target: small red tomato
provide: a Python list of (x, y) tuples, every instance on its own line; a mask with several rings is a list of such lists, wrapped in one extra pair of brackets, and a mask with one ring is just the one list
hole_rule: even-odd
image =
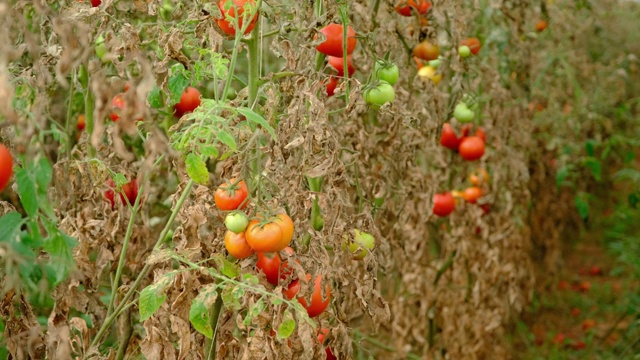
[[(329, 329), (325, 328), (321, 328), (319, 333), (318, 334), (318, 341), (322, 344), (324, 344), (324, 341), (329, 332)], [(333, 354), (328, 345), (325, 349), (326, 356), (326, 360), (337, 360), (337, 359)]]
[(0, 192), (2, 192), (9, 182), (13, 172), (13, 160), (10, 152), (7, 147), (0, 143)]
[[(326, 55), (343, 58), (343, 25), (334, 23), (326, 26), (319, 31), (325, 36), (326, 40), (316, 47), (317, 51)], [(347, 31), (347, 55), (350, 55), (354, 50), (357, 44), (356, 33), (351, 26), (348, 26)], [(317, 38), (317, 33), (314, 39), (315, 41)]]
[(443, 126), (440, 140), (440, 144), (445, 147), (452, 150), (457, 150), (459, 145), (459, 140), (455, 132), (452, 128), (450, 124), (446, 123)]
[(582, 281), (578, 286), (578, 291), (585, 293), (589, 292), (589, 291), (591, 287), (591, 283), (588, 281)]
[(330, 97), (334, 95), (335, 94), (335, 90), (339, 82), (339, 80), (337, 77), (333, 76), (331, 76), (328, 81), (326, 85), (326, 92), (328, 97)]
[(602, 275), (602, 271), (600, 267), (595, 265), (590, 268), (589, 273), (592, 276), (598, 276)]
[(458, 150), (463, 159), (469, 161), (473, 161), (481, 158), (485, 151), (485, 143), (480, 137), (476, 136), (472, 136), (468, 137), (465, 137), (460, 143)]
[(585, 319), (582, 324), (582, 327), (584, 331), (587, 331), (593, 328), (596, 324), (595, 320), (591, 319)]
[[(302, 306), (306, 308), (309, 317), (313, 318), (321, 314), (328, 306), (330, 302), (330, 287), (327, 285), (325, 289), (327, 299), (323, 300), (321, 283), (322, 281), (322, 276), (318, 275), (315, 279), (313, 292), (311, 296), (311, 302), (307, 304), (307, 300), (303, 297), (298, 297), (298, 301)], [(301, 287), (298, 278), (290, 284), (286, 290), (283, 290), (284, 295), (291, 300), (297, 295)], [(307, 281), (311, 280), (311, 275), (307, 273)]]
[(479, 137), (484, 142), (486, 142), (486, 135), (483, 129), (482, 128), (478, 128), (475, 133), (475, 136)]
[[(124, 93), (120, 93), (116, 95), (115, 95), (112, 100), (112, 107), (114, 111), (110, 114), (110, 118), (115, 122), (120, 119), (120, 115), (118, 113), (118, 108), (120, 112), (121, 111), (125, 110), (126, 107), (126, 103), (124, 97)], [(138, 117), (137, 121), (141, 121), (143, 119)]]
[(443, 217), (448, 215), (454, 211), (455, 207), (455, 197), (449, 192), (443, 193), (435, 194), (433, 198), (434, 205), (433, 209), (433, 213), (439, 216)]
[(248, 191), (247, 186), (244, 180), (238, 181), (234, 178), (228, 183), (223, 184), (214, 192), (214, 201), (219, 210), (229, 210), (244, 209), (247, 205), (246, 200), (248, 196)]
[(184, 114), (192, 112), (202, 103), (200, 98), (201, 94), (196, 88), (191, 87), (187, 87), (182, 94), (179, 102), (174, 105), (174, 116), (178, 117), (182, 117)]
[(424, 0), (401, 0), (394, 8), (396, 12), (403, 16), (408, 17), (412, 15), (410, 10), (415, 10), (421, 15), (426, 15), (432, 6), (431, 2)]
[(579, 308), (573, 308), (571, 312), (571, 313), (573, 317), (578, 317), (580, 315), (581, 311)]
[(482, 189), (478, 187), (470, 187), (466, 189), (465, 189), (462, 196), (466, 202), (470, 203), (475, 204), (480, 197), (482, 197)]
[(563, 280), (558, 283), (558, 289), (561, 290), (567, 290), (569, 287), (569, 283), (566, 281)]
[(553, 343), (557, 345), (560, 345), (564, 343), (565, 341), (565, 335), (562, 333), (557, 333), (552, 340)]
[(576, 341), (570, 346), (575, 350), (581, 350), (586, 348), (586, 343), (583, 341)]
[[(344, 74), (344, 58), (340, 57), (328, 56), (328, 63), (334, 68), (338, 71), (338, 76), (343, 78)], [(352, 62), (352, 57), (350, 54), (347, 58), (348, 73), (348, 77), (350, 77), (355, 73), (356, 69)]]
[(78, 117), (77, 123), (76, 128), (77, 126), (78, 131), (82, 131), (85, 129), (86, 125), (86, 121), (85, 116), (84, 114), (80, 114)]
[(479, 52), (481, 48), (481, 44), (478, 38), (474, 37), (470, 38), (468, 38), (463, 40), (460, 42), (460, 46), (465, 46), (469, 47), (470, 50), (473, 55), (477, 55)]
[(139, 189), (138, 186), (136, 179), (132, 179), (129, 183), (123, 185), (122, 188), (122, 192), (124, 192), (124, 197), (122, 193), (121, 192), (120, 197), (122, 202), (125, 206), (127, 203), (127, 198), (128, 200), (130, 205), (133, 206), (137, 198)]
[(541, 32), (545, 30), (546, 29), (548, 24), (546, 23), (548, 22), (543, 19), (542, 19), (537, 22), (535, 27), (537, 32)]
[(427, 40), (423, 40), (423, 41), (415, 46), (413, 50), (413, 56), (426, 61), (436, 60), (440, 54), (438, 45), (433, 44)]
[[(236, 31), (235, 24), (227, 20), (227, 15), (233, 19), (237, 20), (238, 29), (242, 29), (243, 25), (245, 6), (248, 3), (255, 6), (255, 0), (219, 0), (218, 5), (223, 18), (217, 19), (217, 24), (223, 32), (230, 36), (236, 36)], [(247, 28), (244, 32), (245, 35), (252, 31), (258, 19), (258, 13), (256, 12)], [(237, 16), (235, 13), (234, 4), (238, 11)]]
[(101, 5), (102, 0), (91, 0), (92, 7), (99, 7), (97, 6)]

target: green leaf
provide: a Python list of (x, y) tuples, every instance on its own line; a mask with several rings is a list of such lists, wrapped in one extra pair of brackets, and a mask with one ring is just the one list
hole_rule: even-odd
[(263, 127), (271, 136), (276, 141), (277, 137), (274, 130), (264, 118), (250, 109), (242, 107), (236, 109), (239, 113), (243, 115), (249, 121), (257, 124)]
[(140, 321), (144, 321), (150, 318), (161, 306), (165, 301), (167, 297), (165, 293), (167, 288), (172, 282), (177, 272), (173, 271), (163, 275), (156, 283), (151, 284), (143, 289), (140, 294), (139, 301), (139, 305)]
[(589, 215), (590, 209), (589, 205), (586, 199), (586, 194), (584, 193), (578, 193), (575, 198), (574, 202), (576, 207), (579, 214), (583, 220), (587, 219)]
[(189, 78), (185, 76), (186, 71), (182, 65), (183, 64), (177, 64), (171, 67), (171, 76), (168, 81), (168, 87), (170, 94), (170, 102), (171, 103), (167, 104), (172, 106), (178, 103), (182, 94), (190, 82)]
[(589, 157), (585, 159), (585, 166), (586, 166), (590, 169), (593, 176), (598, 182), (601, 181), (602, 166), (599, 160), (593, 157)]
[(253, 274), (247, 273), (243, 273), (242, 276), (243, 281), (249, 284), (254, 285), (258, 285), (259, 283), (259, 278)]
[(274, 296), (270, 298), (270, 301), (272, 305), (277, 306), (283, 303), (283, 298)]
[(160, 88), (158, 86), (154, 86), (154, 87), (150, 93), (149, 92), (148, 99), (149, 103), (152, 108), (157, 109), (161, 108), (163, 106), (162, 101)]
[(209, 173), (205, 162), (198, 156), (192, 153), (187, 155), (185, 160), (186, 168), (189, 177), (197, 183), (204, 185), (208, 183), (209, 179)]
[(49, 161), (45, 156), (39, 158), (35, 171), (36, 178), (36, 182), (38, 186), (39, 191), (45, 195), (46, 195), (50, 183), (52, 179), (53, 170)]
[(71, 269), (75, 264), (72, 252), (72, 250), (77, 244), (77, 240), (59, 231), (54, 224), (50, 224), (47, 228), (50, 235), (44, 242), (43, 246), (43, 250), (47, 251), (50, 255), (50, 259), (49, 263), (55, 275), (55, 280), (52, 285), (54, 286), (60, 283), (66, 279)]
[(121, 187), (128, 183), (128, 181), (125, 176), (121, 173), (117, 173), (114, 179), (114, 181), (118, 187)]
[(277, 339), (281, 340), (289, 338), (293, 333), (295, 329), (296, 324), (292, 316), (288, 310), (284, 316), (285, 318), (279, 326), (277, 330)]
[(29, 172), (24, 168), (20, 168), (16, 174), (16, 180), (18, 187), (18, 193), (22, 204), (27, 214), (31, 217), (35, 215), (39, 209), (39, 205), (36, 190), (36, 185), (33, 180), (30, 176)]
[(224, 130), (219, 130), (221, 131), (216, 132), (216, 136), (218, 140), (219, 140), (224, 144), (228, 146), (231, 150), (235, 151), (237, 150), (237, 146), (235, 140), (232, 135)]
[(21, 226), (23, 221), (22, 217), (19, 213), (15, 212), (9, 212), (0, 218), (0, 242), (9, 241), (18, 235)]
[(213, 334), (213, 330), (210, 324), (209, 310), (217, 297), (216, 287), (215, 284), (210, 284), (200, 288), (200, 291), (197, 297), (193, 299), (189, 314), (190, 321), (194, 328), (208, 338), (212, 340)]
[(559, 187), (564, 183), (565, 179), (569, 176), (570, 172), (570, 168), (568, 166), (564, 166), (559, 169), (558, 170), (556, 176), (556, 183), (557, 187)]
[(593, 139), (589, 139), (585, 142), (585, 146), (586, 150), (588, 156), (593, 157), (595, 153), (595, 147), (596, 141)]
[(256, 303), (251, 306), (245, 317), (243, 321), (243, 324), (249, 326), (252, 322), (252, 320), (262, 313), (265, 309), (266, 305), (262, 299), (261, 297)]
[(238, 277), (239, 273), (239, 269), (238, 266), (221, 256), (212, 258), (216, 263), (218, 270), (225, 276), (232, 279)]
[(204, 145), (199, 148), (200, 152), (202, 155), (207, 156), (211, 158), (217, 158), (219, 154), (217, 149), (215, 146), (211, 145)]

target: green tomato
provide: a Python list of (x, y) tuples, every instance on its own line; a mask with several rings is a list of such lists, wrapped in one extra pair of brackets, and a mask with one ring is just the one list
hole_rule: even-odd
[(348, 250), (353, 256), (354, 260), (363, 260), (370, 250), (372, 250), (375, 246), (375, 238), (370, 234), (357, 229), (353, 229), (354, 236), (353, 241), (349, 241), (348, 238), (344, 240), (342, 247), (344, 251)]
[(474, 119), (475, 115), (475, 113), (467, 107), (466, 103), (462, 102), (461, 102), (456, 105), (453, 115), (459, 122), (463, 123), (467, 123), (470, 122)]
[(465, 58), (469, 57), (471, 54), (471, 50), (468, 46), (464, 45), (458, 48), (458, 52), (460, 56), (460, 57)]
[(428, 65), (436, 69), (439, 68), (442, 62), (440, 58), (434, 60), (432, 60), (428, 62)]
[(378, 109), (382, 106), (388, 102), (392, 102), (395, 98), (395, 92), (392, 86), (388, 82), (384, 81), (380, 81), (378, 86), (366, 90), (363, 95), (366, 103), (370, 105), (375, 109)]
[(398, 81), (399, 75), (399, 69), (397, 65), (393, 63), (387, 62), (379, 60), (375, 63), (374, 70), (375, 77), (379, 80), (385, 81), (391, 85), (394, 85)]
[(247, 227), (249, 222), (247, 217), (245, 213), (239, 212), (232, 212), (226, 216), (225, 221), (225, 225), (228, 230), (236, 234), (243, 232)]

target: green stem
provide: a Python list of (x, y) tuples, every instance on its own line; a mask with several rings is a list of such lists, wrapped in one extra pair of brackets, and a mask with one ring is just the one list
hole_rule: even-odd
[[(131, 215), (129, 221), (121, 251), (118, 265), (115, 277), (112, 283), (111, 296), (108, 308), (107, 315), (108, 317), (112, 311), (115, 304), (116, 297), (119, 284), (126, 257), (128, 247), (129, 243), (132, 233), (135, 220), (139, 206), (141, 195), (144, 189), (142, 186), (138, 195), (131, 210)], [(124, 198), (126, 199), (128, 204), (128, 198), (125, 196)]]
[[(131, 287), (112, 314), (107, 317), (94, 338), (91, 343), (91, 346), (97, 346), (98, 343), (115, 320), (124, 307), (127, 306), (127, 303), (137, 290), (137, 289), (153, 267), (151, 264), (146, 264), (141, 271)], [(176, 218), (179, 211), (187, 198), (194, 183), (194, 180), (189, 180), (185, 187), (181, 196), (175, 206), (165, 226), (155, 244), (152, 253), (158, 249), (161, 245)]]
[(131, 337), (133, 333), (133, 327), (131, 324), (131, 312), (127, 311), (125, 332), (123, 337), (119, 338), (118, 341), (120, 342), (115, 359), (116, 360), (123, 360), (129, 343)]
[(212, 339), (205, 338), (205, 359), (210, 360), (214, 360), (216, 356), (216, 351), (217, 325), (219, 317), (222, 311), (223, 303), (221, 294), (219, 288), (217, 291), (217, 296), (214, 305), (210, 311), (210, 325), (213, 330), (213, 334)]
[(253, 28), (251, 39), (247, 42), (248, 48), (248, 60), (249, 64), (248, 79), (248, 84), (249, 100), (248, 104), (250, 108), (254, 108), (256, 101), (258, 92), (260, 76), (260, 52), (259, 54), (260, 46), (260, 21), (257, 21), (254, 30)]
[(85, 90), (84, 106), (85, 108), (85, 117), (86, 129), (88, 137), (87, 145), (88, 153), (90, 158), (96, 158), (96, 151), (93, 147), (91, 139), (94, 129), (94, 101), (93, 94), (88, 86)]

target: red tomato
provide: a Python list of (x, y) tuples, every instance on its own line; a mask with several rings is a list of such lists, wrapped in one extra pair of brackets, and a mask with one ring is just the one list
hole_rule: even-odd
[(138, 195), (139, 188), (136, 179), (132, 179), (130, 182), (122, 186), (122, 190), (124, 193), (124, 197), (121, 192), (120, 197), (122, 202), (125, 206), (128, 203), (125, 199), (125, 195), (132, 207), (135, 202)]
[(482, 189), (478, 187), (470, 187), (466, 189), (465, 189), (462, 195), (462, 196), (466, 202), (470, 203), (475, 204), (480, 197), (482, 197)]
[(483, 142), (486, 142), (486, 135), (483, 129), (482, 128), (478, 128), (475, 133), (475, 137), (476, 136), (482, 139)]
[(179, 102), (174, 105), (174, 116), (178, 117), (182, 117), (184, 114), (192, 112), (202, 103), (200, 98), (201, 94), (196, 88), (191, 87), (187, 87), (182, 94)]
[(237, 259), (244, 259), (252, 255), (254, 251), (248, 244), (245, 237), (245, 234), (243, 233), (236, 234), (230, 231), (226, 231), (224, 238), (225, 247), (229, 253), (231, 255)]
[[(277, 287), (280, 279), (284, 279), (291, 274), (292, 270), (288, 265), (288, 261), (282, 262), (281, 258), (277, 252), (273, 253), (273, 257), (269, 257), (268, 254), (261, 252), (257, 252), (257, 258), (256, 267), (264, 273), (268, 282)], [(292, 248), (286, 247), (283, 251), (290, 256), (296, 252)]]
[(263, 223), (256, 219), (250, 222), (245, 233), (246, 235), (247, 241), (251, 247), (253, 249), (257, 252), (273, 252), (277, 251), (282, 241), (283, 236), (283, 232), (280, 226), (274, 221)]
[(595, 320), (591, 319), (585, 319), (582, 324), (582, 327), (584, 331), (587, 331), (593, 328), (596, 324)]
[[(237, 25), (240, 30), (243, 26), (243, 21), (244, 17), (243, 14), (245, 10), (245, 4), (249, 3), (250, 4), (255, 5), (255, 0), (219, 0), (218, 5), (222, 15), (222, 18), (216, 20), (218, 25), (223, 32), (230, 36), (236, 36), (236, 30), (234, 24), (226, 19), (227, 15), (232, 18), (237, 20)], [(247, 28), (244, 32), (245, 35), (252, 31), (258, 19), (258, 13), (256, 12)], [(237, 17), (235, 13), (234, 4), (238, 11)], [(224, 10), (226, 6), (229, 10)]]
[(438, 45), (433, 44), (427, 40), (423, 40), (423, 41), (415, 46), (413, 50), (413, 56), (414, 56), (420, 59), (429, 61), (437, 59), (440, 54)]
[(434, 205), (433, 209), (433, 213), (437, 215), (442, 217), (446, 216), (450, 214), (454, 211), (455, 207), (455, 197), (449, 192), (443, 193), (435, 194), (433, 198)]
[(535, 27), (537, 32), (541, 32), (545, 30), (547, 27), (547, 21), (546, 21), (542, 19), (538, 21)]
[[(323, 300), (321, 283), (322, 279), (322, 275), (318, 275), (315, 279), (313, 292), (311, 296), (311, 301), (309, 305), (304, 297), (298, 297), (298, 301), (302, 306), (306, 308), (309, 317), (313, 318), (321, 314), (328, 306), (330, 302), (330, 287), (327, 285), (325, 289), (326, 295), (326, 300)], [(295, 279), (286, 290), (283, 290), (284, 295), (291, 300), (296, 296), (300, 289), (300, 285), (299, 280)], [(307, 280), (311, 280), (311, 275), (307, 273)]]
[[(117, 108), (121, 111), (119, 112), (124, 111), (126, 107), (126, 103), (124, 97), (124, 93), (120, 93), (116, 95), (115, 95), (112, 100), (112, 107), (114, 111), (110, 114), (110, 118), (115, 122), (120, 118)], [(141, 121), (143, 119), (138, 117), (137, 121)]]
[(449, 124), (445, 123), (443, 126), (442, 133), (440, 140), (441, 145), (452, 150), (457, 150), (459, 145), (459, 140), (455, 132)]
[(86, 125), (86, 121), (85, 116), (84, 114), (80, 114), (78, 117), (77, 126), (78, 131), (82, 131), (85, 129)]
[[(325, 36), (326, 40), (316, 47), (317, 51), (329, 56), (339, 57), (343, 58), (343, 25), (333, 23), (335, 24), (330, 24), (321, 29), (320, 32)], [(356, 33), (351, 26), (348, 26), (347, 33), (347, 55), (350, 55), (354, 50), (357, 44)], [(314, 39), (315, 41), (317, 38), (317, 33)]]
[(425, 15), (430, 9), (432, 5), (431, 2), (424, 0), (401, 0), (395, 7), (395, 11), (399, 13), (400, 15), (408, 17), (412, 16), (411, 11), (412, 9), (417, 11), (421, 15)]
[(463, 138), (460, 144), (458, 150), (463, 159), (469, 161), (473, 161), (481, 158), (485, 151), (485, 143), (480, 137), (476, 136), (471, 136)]
[(244, 180), (237, 182), (237, 178), (232, 178), (229, 183), (222, 184), (214, 193), (214, 200), (217, 207), (221, 210), (229, 210), (244, 209), (247, 205), (248, 190)]
[[(345, 58), (340, 57), (328, 56), (328, 63), (334, 68), (338, 71), (338, 76), (343, 78), (344, 74), (344, 64), (343, 59)], [(352, 63), (352, 57), (350, 54), (347, 58), (348, 72), (348, 77), (351, 77), (356, 70), (356, 69)]]
[(463, 40), (460, 42), (460, 46), (465, 46), (469, 47), (470, 50), (473, 55), (477, 55), (481, 48), (481, 44), (478, 38), (474, 37), (470, 38), (468, 38)]
[[(325, 328), (321, 328), (319, 333), (318, 334), (318, 341), (322, 344), (324, 344), (324, 341), (329, 332), (329, 329)], [(337, 359), (333, 354), (328, 345), (325, 349), (326, 356), (326, 360), (337, 360)]]
[(7, 147), (0, 143), (0, 192), (2, 192), (9, 182), (13, 172), (13, 160), (10, 152)]
[(326, 92), (328, 97), (330, 97), (334, 95), (336, 87), (337, 87), (339, 80), (337, 77), (333, 76), (332, 75), (329, 79), (329, 80), (326, 85)]
[(91, 0), (92, 7), (99, 7), (97, 6), (101, 5), (102, 0)]

